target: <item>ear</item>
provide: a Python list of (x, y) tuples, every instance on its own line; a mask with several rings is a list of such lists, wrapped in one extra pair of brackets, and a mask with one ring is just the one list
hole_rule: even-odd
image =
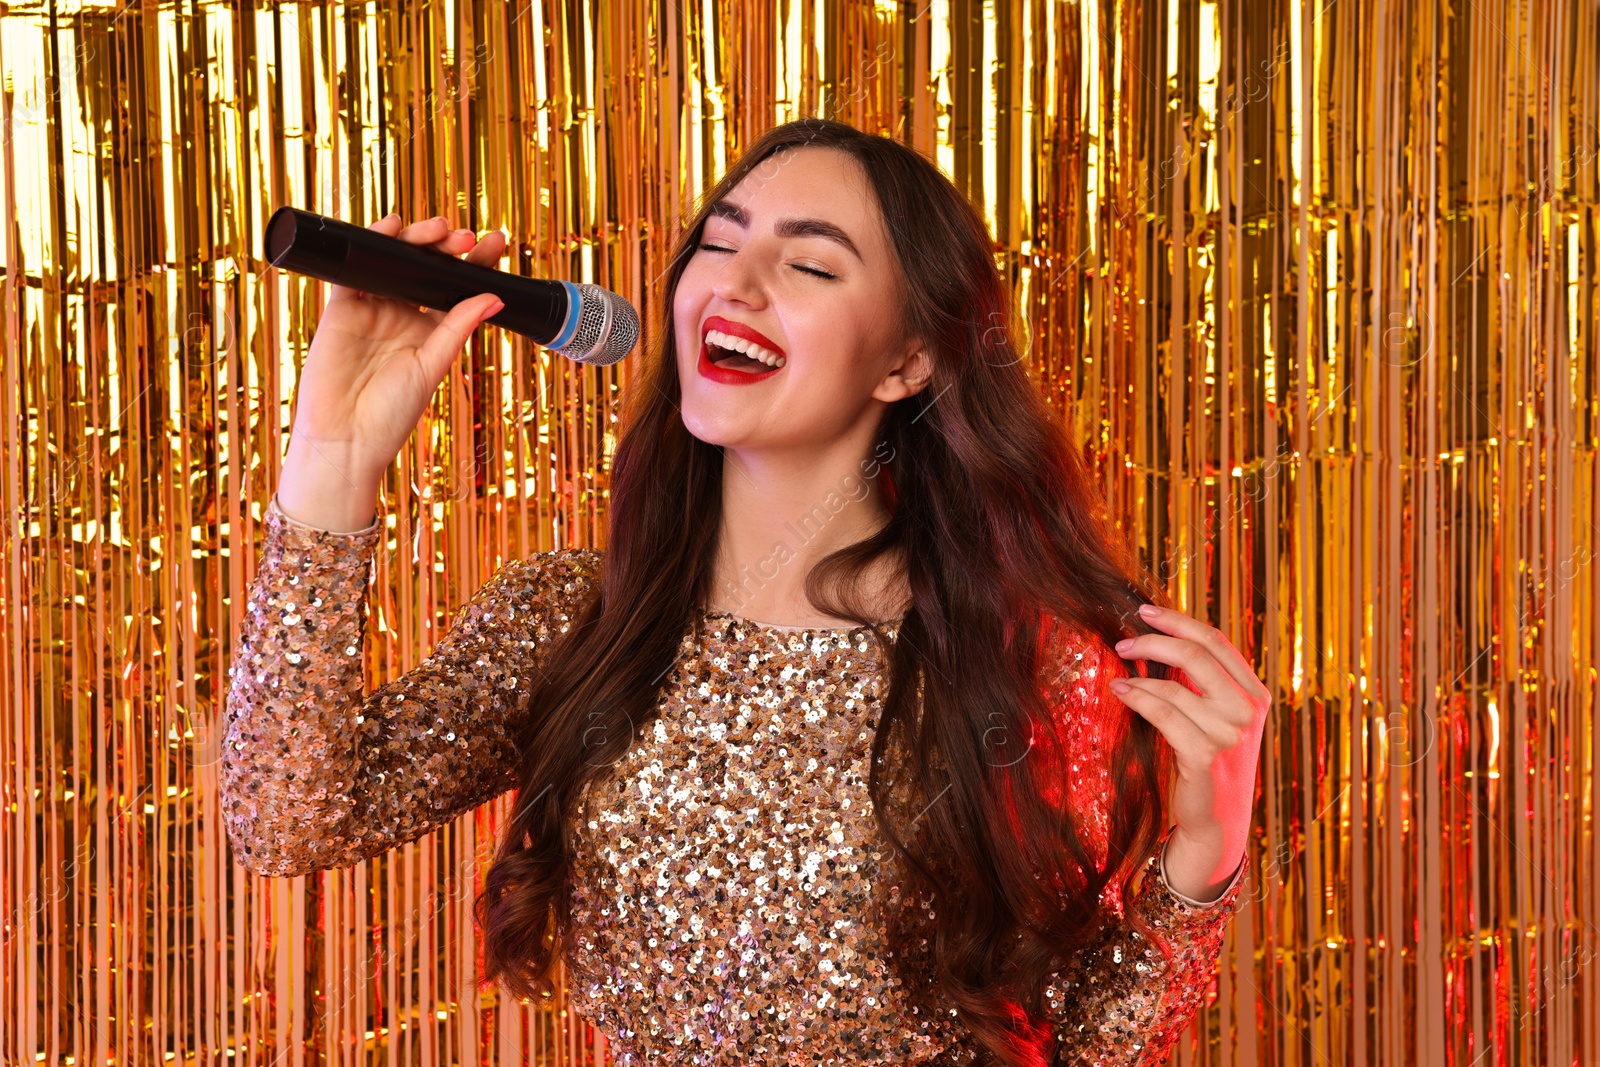
[(871, 395), (875, 398), (890, 403), (915, 394), (923, 390), (931, 380), (933, 369), (933, 357), (920, 338), (913, 337), (907, 340), (899, 358), (890, 368)]

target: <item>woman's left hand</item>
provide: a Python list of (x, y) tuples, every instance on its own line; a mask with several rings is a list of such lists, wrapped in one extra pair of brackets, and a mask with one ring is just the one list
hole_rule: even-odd
[(1161, 633), (1143, 634), (1117, 642), (1116, 651), (1125, 658), (1154, 660), (1181, 670), (1186, 682), (1138, 677), (1112, 680), (1111, 688), (1122, 701), (1158, 729), (1174, 750), (1177, 774), (1169, 807), (1176, 829), (1167, 845), (1166, 870), (1169, 884), (1176, 891), (1199, 901), (1213, 901), (1228, 886), (1243, 859), (1250, 828), (1259, 752), (1271, 696), (1246, 659), (1221, 631), (1171, 608), (1144, 605), (1140, 614)]

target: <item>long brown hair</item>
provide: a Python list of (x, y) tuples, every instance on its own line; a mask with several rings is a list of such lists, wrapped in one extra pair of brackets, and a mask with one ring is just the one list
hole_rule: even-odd
[[(476, 906), (483, 931), (484, 977), (520, 996), (548, 995), (569, 905), (567, 829), (586, 784), (627, 751), (637, 726), (651, 719), (684, 635), (709, 593), (721, 507), (722, 451), (690, 435), (682, 421), (672, 305), (682, 270), (699, 243), (708, 209), (765, 160), (783, 150), (815, 145), (843, 151), (863, 165), (903, 274), (895, 281), (906, 331), (925, 340), (934, 361), (925, 391), (891, 405), (879, 433), (888, 455), (879, 482), (890, 519), (879, 531), (820, 560), (806, 579), (807, 596), (829, 614), (872, 627), (887, 650), (888, 686), (873, 746), (869, 787), (882, 833), (900, 859), (906, 887), (884, 933), (908, 989), (942, 992), (981, 1046), (1006, 1065), (1045, 1063), (1051, 1038), (1041, 1009), (1046, 978), (1085, 944), (1112, 879), (1127, 902), (1133, 877), (1163, 831), (1170, 751), (1150, 724), (1116, 702), (1097, 711), (1111, 726), (1111, 784), (1105, 865), (1097, 866), (1081, 814), (1059, 801), (1072, 739), (1038, 681), (1049, 635), (1057, 624), (1107, 643), (1150, 630), (1135, 609), (1162, 594), (1107, 533), (1100, 500), (1063, 423), (1030, 381), (1018, 350), (1016, 316), (981, 215), (931, 162), (904, 144), (829, 120), (804, 119), (767, 131), (702, 199), (679, 242), (664, 286), (664, 318), (630, 403), (612, 466), (608, 537), (598, 592), (577, 614), (528, 700), (539, 710), (525, 731), (517, 804)], [(895, 638), (887, 639), (856, 597), (870, 563), (885, 554), (906, 574), (912, 599)], [(891, 783), (909, 782), (919, 800), (907, 810), (893, 802)]]

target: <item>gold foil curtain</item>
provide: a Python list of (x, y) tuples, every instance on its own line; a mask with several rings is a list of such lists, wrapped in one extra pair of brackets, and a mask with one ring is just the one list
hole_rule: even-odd
[[(1600, 326), (1600, 9), (1594, 0), (1485, 0), (1450, 6), (1394, 0), (651, 3), (0, 4), (0, 713), (4, 766), (0, 1061), (17, 1064), (589, 1063), (606, 1058), (604, 1040), (561, 1006), (522, 1007), (476, 986), (472, 899), (506, 799), (356, 870), (275, 882), (233, 864), (217, 817), (215, 765), (229, 654), (323, 287), (262, 262), (262, 224), (283, 203), (366, 223), (392, 209), (511, 233), (510, 269), (609, 285), (656, 318), (669, 241), (699, 192), (769, 123), (819, 113), (898, 135), (928, 153), (984, 208), (1031, 327), (1030, 373), (1072, 415), (1120, 522), (1183, 607), (1226, 628), (1278, 697), (1262, 758), (1252, 879), (1208, 1004), (1174, 1059), (1183, 1064), (1571, 1064), (1600, 1058), (1595, 767), (1597, 330)], [(463, 600), (504, 561), (565, 544), (600, 544), (617, 399), (636, 363), (586, 370), (493, 329), (480, 331), (387, 483), (370, 630), (374, 684), (416, 665)]]

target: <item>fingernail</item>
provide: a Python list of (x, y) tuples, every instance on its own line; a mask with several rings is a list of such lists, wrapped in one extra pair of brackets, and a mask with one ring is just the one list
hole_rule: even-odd
[(1153, 617), (1160, 614), (1161, 609), (1154, 605), (1146, 603), (1140, 606), (1138, 610), (1140, 614), (1146, 617)]
[(396, 218), (400, 215), (397, 211), (393, 211), (384, 217), (383, 221), (387, 221), (389, 219)]
[(504, 302), (497, 297), (488, 309), (487, 314), (492, 316), (504, 307)]
[(1120, 653), (1126, 652), (1132, 647), (1133, 641), (1131, 638), (1118, 641), (1114, 647)]
[(472, 236), (472, 231), (468, 229), (456, 229), (454, 233), (458, 235), (463, 235)]
[(1131, 688), (1128, 682), (1120, 678), (1116, 678), (1109, 683), (1112, 690), (1117, 693), (1122, 693), (1127, 691)]

